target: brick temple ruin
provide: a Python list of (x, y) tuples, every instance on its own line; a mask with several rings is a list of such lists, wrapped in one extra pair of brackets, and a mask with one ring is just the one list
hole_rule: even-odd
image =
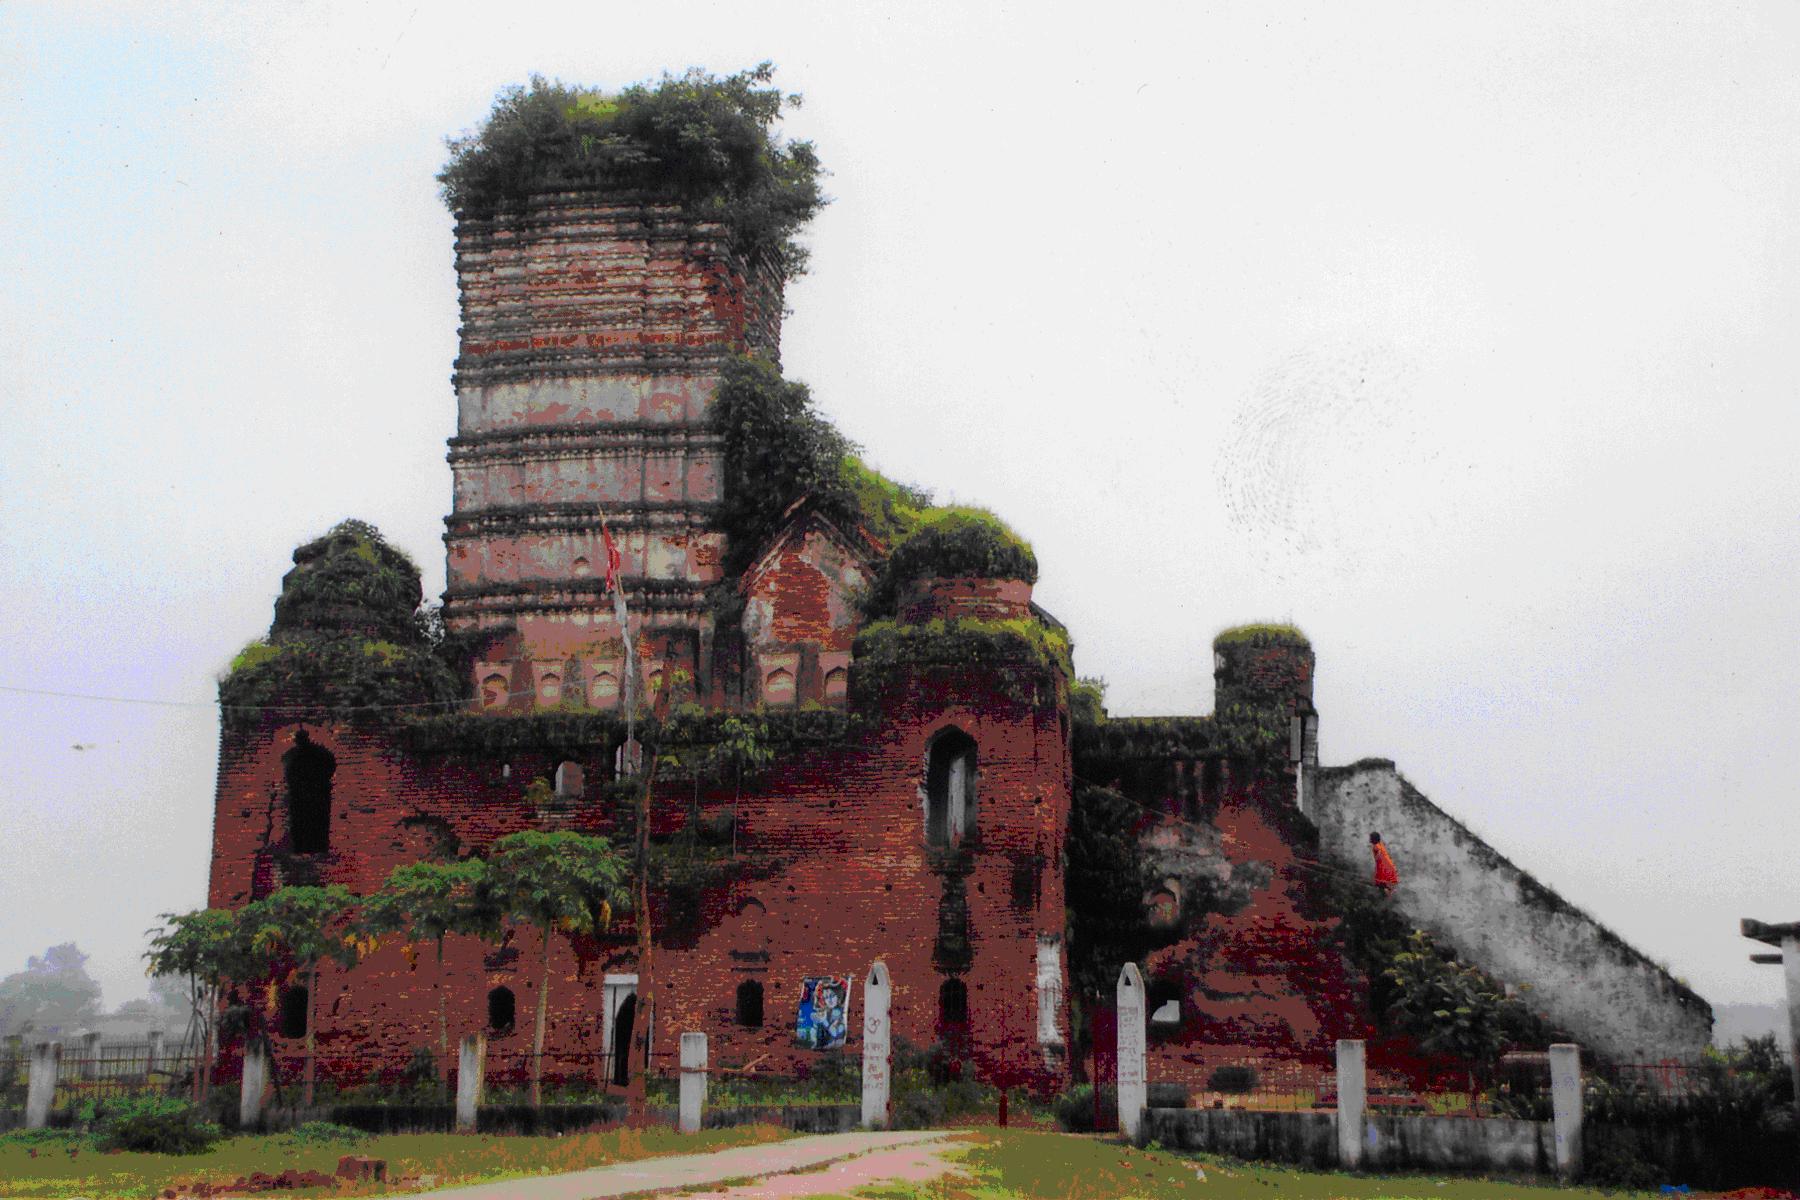
[[(1283, 627), (1227, 631), (1215, 643), (1215, 715), (1091, 721), (1075, 710), (1066, 663), (1033, 654), (866, 659), (864, 602), (893, 546), (879, 531), (799, 497), (760, 545), (733, 547), (719, 517), (729, 476), (713, 399), (728, 365), (745, 355), (779, 358), (784, 278), (778, 257), (744, 249), (709, 211), (639, 182), (542, 189), (488, 214), (458, 213), (455, 255), (462, 311), (443, 624), (470, 647), (457, 712), (392, 720), (276, 706), (223, 725), (208, 903), (234, 909), (288, 882), (339, 883), (366, 895), (401, 863), (474, 854), (518, 829), (567, 829), (631, 839), (625, 694), (645, 710), (754, 714), (781, 735), (772, 759), (750, 771), (673, 773), (652, 795), (650, 833), (659, 846), (688, 846), (695, 867), (651, 897), (656, 1015), (647, 1040), (638, 1013), (637, 926), (629, 915), (597, 937), (552, 937), (548, 1051), (605, 1055), (623, 1077), (672, 1053), (680, 1032), (706, 1032), (714, 1060), (793, 1074), (818, 1051), (797, 1043), (793, 1018), (804, 980), (863, 976), (877, 957), (891, 970), (893, 1034), (917, 1045), (949, 1044), (979, 1078), (1060, 1088), (1074, 1071), (1065, 862), (1078, 789), (1106, 785), (1138, 807), (1134, 837), (1155, 882), (1144, 897), (1153, 1079), (1201, 1081), (1215, 1064), (1251, 1052), (1327, 1061), (1336, 1038), (1370, 1036), (1369, 978), (1346, 959), (1322, 879), (1366, 879), (1368, 830), (1381, 829), (1402, 865), (1394, 905), (1530, 1001), (1585, 1044), (1634, 1062), (1696, 1056), (1710, 1035), (1709, 1007), (1662, 969), (1531, 879), (1426, 800), (1388, 763), (1318, 764), (1312, 647)], [(325, 967), (312, 1004), (320, 1053), (396, 1061), (437, 1038), (430, 959), (387, 944), (353, 968)], [(494, 1051), (529, 1047), (539, 939), (522, 928), (496, 943), (452, 935), (445, 949), (451, 1031), (486, 1031)], [(888, 618), (893, 630), (1060, 629), (1020, 578), (934, 577), (908, 581)], [(608, 533), (616, 544), (628, 629), (607, 590)], [(278, 1049), (301, 1031), (274, 1016)], [(857, 984), (847, 1044), (858, 1043)]]

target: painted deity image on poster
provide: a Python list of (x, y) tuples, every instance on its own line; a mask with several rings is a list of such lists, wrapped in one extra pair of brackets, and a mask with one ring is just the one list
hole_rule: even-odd
[(847, 1038), (850, 990), (850, 979), (846, 976), (808, 977), (803, 980), (796, 1025), (796, 1037), (798, 1045), (817, 1050), (837, 1049), (844, 1046)]

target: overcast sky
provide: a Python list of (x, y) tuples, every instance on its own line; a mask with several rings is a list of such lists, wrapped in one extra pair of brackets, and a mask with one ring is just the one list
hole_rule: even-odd
[(1789, 4), (1382, 6), (617, 4), (579, 5), (0, 5), (0, 686), (132, 699), (122, 703), (0, 692), (0, 975), (57, 941), (78, 941), (114, 1004), (145, 990), (138, 957), (156, 913), (204, 903), (217, 740), (214, 681), (238, 647), (264, 631), (291, 548), (349, 514), (376, 522), (441, 591), (457, 318), (451, 223), (435, 192), (444, 139), (481, 121), (497, 89), (537, 73), (612, 87), (696, 64), (723, 74), (769, 58), (806, 101), (785, 126), (817, 142), (834, 202), (812, 226), (813, 272), (790, 288), (784, 364), (881, 469), (954, 500), (992, 506), (1036, 544), (1040, 600), (1074, 630), (1078, 671), (1107, 678), (1114, 713), (1210, 712), (1211, 636), (1242, 620), (1293, 619), (1314, 641), (1323, 758), (1389, 757), (1438, 804), (1718, 1003), (1776, 998), (1780, 971), (1749, 964), (1737, 919), (1800, 920), (1793, 754), (1800, 691), (1800, 10)]

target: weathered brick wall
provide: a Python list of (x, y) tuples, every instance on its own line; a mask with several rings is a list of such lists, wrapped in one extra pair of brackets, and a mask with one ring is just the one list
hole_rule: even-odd
[(1394, 901), (1409, 918), (1504, 983), (1530, 987), (1526, 1002), (1599, 1052), (1630, 1063), (1697, 1059), (1710, 1041), (1712, 1014), (1706, 1002), (1618, 936), (1541, 885), (1424, 797), (1387, 760), (1366, 760), (1355, 765), (1318, 771), (1308, 799), (1308, 812), (1320, 829), (1322, 854), (1341, 869), (1363, 875), (1371, 870), (1368, 833), (1381, 832), (1401, 875)]
[[(776, 536), (773, 545), (744, 577), (745, 612), (742, 621), (743, 640), (750, 657), (749, 695), (766, 703), (844, 702), (851, 647), (861, 620), (860, 597), (873, 582), (874, 570), (866, 554), (849, 544), (849, 539), (828, 522), (807, 512)], [(777, 697), (769, 681), (776, 670), (786, 670), (794, 681), (790, 695)]]
[[(1070, 776), (1065, 728), (1054, 685), (1034, 705), (983, 692), (978, 678), (898, 688), (878, 731), (836, 750), (779, 765), (743, 794), (677, 782), (659, 791), (651, 833), (664, 838), (698, 811), (707, 820), (735, 811), (743, 871), (704, 892), (697, 923), (662, 895), (654, 903), (658, 1052), (672, 1051), (678, 1032), (699, 1028), (712, 1036), (714, 1062), (741, 1063), (765, 1054), (762, 1070), (791, 1071), (812, 1057), (792, 1044), (794, 1011), (803, 977), (844, 974), (861, 980), (875, 957), (886, 959), (894, 980), (893, 1031), (923, 1047), (938, 1039), (938, 989), (944, 976), (932, 959), (944, 882), (927, 855), (921, 788), (929, 740), (954, 725), (978, 743), (978, 847), (968, 854), (970, 1062), (983, 1075), (1037, 1071), (1036, 937), (1062, 928), (1061, 837), (1066, 826)], [(552, 754), (408, 755), (382, 736), (336, 727), (307, 726), (312, 741), (335, 756), (330, 852), (283, 859), (288, 804), (281, 760), (300, 726), (286, 725), (223, 737), (209, 903), (233, 908), (283, 882), (339, 882), (362, 894), (377, 888), (394, 866), (424, 857), (437, 844), (477, 853), (508, 832), (545, 825), (619, 835), (622, 814), (601, 798), (606, 753), (586, 759), (587, 796), (564, 811), (540, 814), (524, 798), (531, 780), (555, 774)], [(401, 1063), (414, 1046), (436, 1043), (435, 961), (429, 948), (410, 959), (396, 946), (385, 946), (355, 969), (323, 971), (318, 999), (320, 1051)], [(490, 1043), (499, 1055), (529, 1047), (542, 942), (526, 929), (498, 949), (463, 936), (447, 940), (445, 983), (452, 1034), (484, 1027), (488, 989), (505, 985), (517, 995), (518, 1027)], [(635, 972), (635, 939), (627, 921), (601, 940), (551, 937), (549, 1051), (599, 1050), (605, 974)], [(761, 1030), (734, 1025), (736, 985), (753, 977), (764, 984), (766, 1017)], [(861, 1003), (853, 992), (850, 1048), (859, 1045)]]
[(1111, 764), (1107, 780), (1143, 808), (1145, 824), (1138, 841), (1158, 880), (1148, 902), (1153, 922), (1164, 928), (1171, 943), (1151, 953), (1143, 966), (1154, 1009), (1168, 997), (1178, 1001), (1178, 1023), (1150, 1022), (1147, 1058), (1151, 1080), (1202, 1086), (1215, 1066), (1257, 1056), (1330, 1062), (1336, 1038), (1368, 1035), (1366, 986), (1344, 960), (1333, 939), (1335, 919), (1314, 901), (1316, 868), (1293, 809), (1291, 778), (1259, 776), (1240, 761), (1171, 759)]

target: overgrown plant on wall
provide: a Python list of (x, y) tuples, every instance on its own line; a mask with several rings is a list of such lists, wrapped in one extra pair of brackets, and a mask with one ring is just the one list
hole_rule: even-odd
[(467, 698), (466, 681), (430, 640), (431, 621), (424, 615), (419, 569), (405, 553), (389, 545), (375, 527), (352, 518), (294, 550), (294, 567), (284, 576), (269, 634), (241, 650), (218, 685), (223, 720), (238, 727), (252, 726), (266, 717), (336, 717), (365, 723), (391, 721), (406, 715), (452, 708)]
[(726, 226), (740, 251), (771, 255), (789, 275), (804, 269), (805, 255), (792, 236), (827, 202), (818, 184), (822, 170), (810, 141), (780, 139), (774, 128), (783, 111), (801, 101), (771, 85), (773, 66), (768, 62), (721, 78), (697, 69), (612, 93), (532, 76), (529, 85), (503, 89), (481, 128), (448, 142), (450, 157), (438, 176), (447, 206), (461, 217), (486, 218), (536, 192), (603, 185), (676, 197)]
[(853, 530), (859, 526), (884, 543), (904, 534), (930, 504), (929, 497), (916, 489), (893, 483), (857, 458), (854, 446), (816, 409), (806, 384), (784, 379), (775, 364), (758, 356), (740, 356), (725, 365), (710, 411), (713, 424), (723, 437), (723, 497), (718, 518), (729, 539), (726, 575), (738, 576), (776, 531), (782, 517), (796, 501), (808, 497), (822, 514)]

